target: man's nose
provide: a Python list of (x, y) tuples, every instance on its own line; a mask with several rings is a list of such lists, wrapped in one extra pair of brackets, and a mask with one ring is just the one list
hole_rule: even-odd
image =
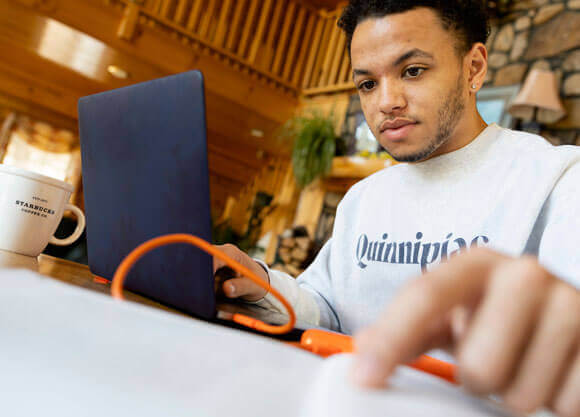
[(379, 108), (382, 113), (387, 114), (395, 113), (405, 108), (407, 103), (403, 90), (400, 86), (395, 83), (383, 81), (380, 86)]

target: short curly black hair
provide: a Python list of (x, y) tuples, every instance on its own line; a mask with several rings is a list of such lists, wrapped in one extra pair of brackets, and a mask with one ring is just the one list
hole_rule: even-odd
[(456, 49), (458, 53), (464, 54), (471, 49), (472, 45), (478, 42), (486, 43), (489, 33), (489, 20), (484, 0), (351, 0), (344, 10), (337, 24), (346, 33), (348, 51), (350, 52), (352, 38), (357, 25), (367, 18), (379, 18), (391, 14), (400, 13), (421, 7), (431, 8), (440, 16), (442, 24), (445, 29), (454, 31), (458, 40)]

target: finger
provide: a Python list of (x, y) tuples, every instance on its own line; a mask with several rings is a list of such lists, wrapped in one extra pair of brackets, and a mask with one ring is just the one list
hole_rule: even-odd
[[(375, 346), (379, 340), (386, 344), (390, 343), (382, 339), (381, 330), (372, 326), (359, 331), (355, 336), (355, 343), (357, 355), (354, 368), (351, 371), (350, 376), (355, 383), (366, 386), (376, 388), (381, 388), (385, 386), (386, 380), (386, 376), (381, 366), (382, 358), (376, 351)], [(452, 355), (453, 338), (452, 329), (450, 323), (450, 315), (440, 320), (434, 320), (431, 326), (425, 330), (425, 336), (420, 344), (416, 345), (412, 351), (407, 351), (401, 362), (409, 362), (416, 359), (422, 353), (436, 348), (444, 350)]]
[(454, 307), (451, 312), (450, 324), (454, 342), (461, 342), (464, 338), (467, 332), (468, 327), (471, 317), (471, 311), (468, 307), (460, 305), (461, 306)]
[(223, 286), (224, 282), (240, 275), (237, 272), (231, 268), (227, 266), (222, 266), (214, 272), (214, 287), (215, 293), (221, 296), (224, 296), (223, 290)]
[[(379, 339), (376, 337), (380, 334), (380, 330), (373, 326), (364, 329), (356, 333), (355, 338), (356, 351), (358, 354), (356, 358), (356, 366), (351, 371), (350, 376), (355, 383), (377, 388), (385, 387), (386, 378), (378, 365), (382, 360), (375, 352), (374, 347)], [(415, 350), (405, 355), (404, 362), (408, 362), (417, 358), (422, 352), (437, 348), (444, 349), (449, 351), (453, 341), (453, 337), (450, 324), (450, 314), (440, 320), (433, 321), (432, 325), (426, 331), (427, 336), (424, 339), (423, 344), (417, 346)]]
[[(550, 398), (556, 390), (560, 378), (564, 372), (567, 363), (576, 348), (577, 337), (580, 332), (580, 293), (563, 283), (555, 285), (550, 292), (540, 320), (515, 376), (509, 386), (504, 392), (503, 399), (507, 405), (521, 412), (530, 412), (543, 405), (549, 403)], [(576, 392), (580, 393), (580, 385)]]
[(496, 392), (504, 388), (517, 365), (532, 332), (545, 300), (547, 291), (553, 281), (551, 276), (532, 258), (524, 258), (502, 264), (493, 271), (485, 295), (473, 317), (469, 330), (458, 350), (457, 358), (460, 374), (460, 379), (471, 391), (482, 394)]
[[(226, 245), (216, 246), (214, 247), (219, 250), (235, 261), (247, 267), (248, 267), (248, 256), (243, 252), (236, 246), (229, 243), (224, 244)], [(227, 265), (225, 262), (218, 258), (214, 257), (213, 260), (213, 270), (214, 274), (219, 269)]]
[[(218, 249), (234, 260), (240, 263), (244, 263), (241, 254), (243, 253), (235, 246), (231, 244), (225, 244), (223, 245), (214, 245), (214, 247)], [(219, 258), (213, 257), (213, 274), (219, 269), (227, 265), (225, 262)]]
[(576, 357), (572, 361), (562, 387), (555, 398), (553, 404), (553, 409), (560, 417), (576, 417), (580, 416), (580, 349), (577, 348)]
[(234, 278), (228, 280), (224, 282), (222, 287), (224, 292), (225, 296), (229, 298), (238, 298), (242, 297), (250, 301), (254, 301), (258, 300), (263, 297), (267, 293), (264, 289), (255, 284), (247, 278)]
[[(411, 359), (423, 350), (434, 336), (432, 330), (433, 324), (445, 318), (455, 305), (471, 305), (482, 293), (490, 270), (492, 266), (509, 258), (484, 250), (470, 252), (465, 256), (459, 256), (406, 286), (388, 307), (378, 322), (365, 332), (364, 338), (356, 340), (357, 356), (354, 373), (358, 383), (368, 386), (381, 386), (386, 378), (396, 366)], [(439, 331), (449, 331), (442, 326)], [(360, 372), (356, 371), (360, 364)]]

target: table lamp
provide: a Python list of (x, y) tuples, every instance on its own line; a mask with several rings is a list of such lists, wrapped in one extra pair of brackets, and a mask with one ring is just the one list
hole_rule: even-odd
[(518, 94), (509, 107), (508, 110), (511, 115), (522, 120), (521, 126), (523, 130), (533, 133), (539, 134), (541, 127), (539, 119), (544, 123), (554, 123), (563, 118), (566, 113), (559, 97), (555, 76), (553, 72), (545, 70), (533, 69), (527, 76), (523, 86)]

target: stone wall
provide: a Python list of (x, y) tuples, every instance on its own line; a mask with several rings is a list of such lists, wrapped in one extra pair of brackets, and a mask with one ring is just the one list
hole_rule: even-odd
[(555, 144), (580, 144), (580, 0), (514, 0), (512, 6), (512, 11), (500, 21), (493, 23), (491, 35), (488, 42), (489, 58), (489, 69), (485, 86), (502, 86), (523, 83), (528, 72), (533, 68), (550, 69), (556, 74), (560, 95), (568, 115), (556, 123), (550, 123), (549, 119), (540, 112), (537, 117), (539, 122), (545, 124), (541, 134)]

